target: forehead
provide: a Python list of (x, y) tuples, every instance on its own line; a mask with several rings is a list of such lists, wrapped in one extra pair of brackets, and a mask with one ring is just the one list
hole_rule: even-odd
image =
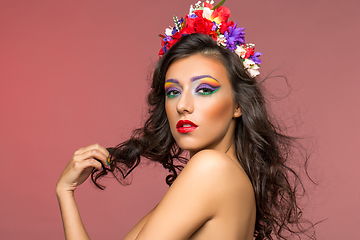
[(198, 54), (179, 59), (173, 62), (169, 67), (165, 76), (165, 80), (171, 79), (175, 79), (179, 81), (193, 81), (197, 76), (208, 75), (220, 81), (229, 81), (227, 76), (227, 72), (224, 66), (221, 61), (213, 58)]

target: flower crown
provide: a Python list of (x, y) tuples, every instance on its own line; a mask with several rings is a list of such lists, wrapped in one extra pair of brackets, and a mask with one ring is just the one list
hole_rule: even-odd
[(174, 16), (175, 27), (166, 28), (165, 35), (159, 35), (162, 39), (162, 47), (159, 52), (160, 57), (166, 53), (182, 36), (194, 33), (201, 33), (212, 37), (216, 41), (219, 46), (226, 48), (237, 54), (241, 58), (242, 62), (250, 77), (254, 77), (260, 74), (259, 69), (259, 65), (262, 61), (258, 58), (262, 53), (253, 51), (255, 50), (255, 45), (250, 43), (245, 45), (245, 28), (237, 28), (237, 24), (232, 21), (228, 22), (228, 18), (230, 17), (230, 10), (222, 5), (226, 0), (222, 1), (214, 7), (212, 1), (207, 0), (201, 4), (201, 1), (197, 2), (194, 8), (191, 4), (189, 14), (179, 20)]

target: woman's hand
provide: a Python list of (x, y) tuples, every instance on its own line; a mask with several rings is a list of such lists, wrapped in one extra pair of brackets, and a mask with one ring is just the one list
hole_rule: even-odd
[(102, 166), (107, 164), (109, 153), (104, 147), (98, 144), (94, 144), (77, 150), (71, 160), (62, 173), (57, 183), (56, 190), (63, 222), (65, 237), (68, 240), (84, 240), (82, 239), (90, 240), (90, 239), (82, 222), (75, 200), (73, 193), (77, 186), (84, 182), (89, 176), (94, 168), (101, 170)]
[(71, 160), (66, 167), (62, 173), (57, 183), (56, 190), (58, 194), (62, 192), (73, 192), (77, 186), (83, 183), (89, 176), (94, 168), (101, 170), (102, 168), (102, 163), (104, 166), (108, 165), (108, 161), (109, 153), (104, 147), (98, 144), (94, 144), (83, 148), (81, 148), (75, 152)]

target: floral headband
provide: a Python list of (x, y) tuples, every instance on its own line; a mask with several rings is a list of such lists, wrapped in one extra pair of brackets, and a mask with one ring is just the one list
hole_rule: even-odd
[(201, 33), (212, 37), (217, 43), (220, 46), (230, 50), (235, 53), (241, 58), (242, 62), (250, 77), (254, 77), (260, 74), (259, 69), (259, 65), (262, 61), (258, 58), (262, 53), (253, 51), (255, 50), (255, 45), (250, 43), (246, 45), (245, 41), (244, 32), (245, 28), (237, 28), (237, 24), (232, 21), (228, 22), (228, 18), (230, 17), (230, 11), (228, 8), (221, 6), (226, 0), (222, 1), (214, 7), (212, 1), (207, 0), (201, 4), (201, 1), (197, 2), (194, 8), (191, 4), (189, 14), (179, 20), (174, 16), (175, 27), (166, 28), (165, 35), (159, 35), (162, 39), (162, 47), (159, 52), (160, 57), (163, 55), (184, 35), (195, 33)]

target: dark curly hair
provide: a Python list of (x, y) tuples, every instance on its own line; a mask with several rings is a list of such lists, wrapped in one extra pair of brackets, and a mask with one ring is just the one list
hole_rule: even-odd
[(236, 119), (235, 142), (237, 157), (241, 165), (247, 174), (253, 186), (256, 199), (256, 222), (254, 236), (256, 240), (263, 239), (286, 239), (290, 235), (305, 233), (311, 240), (316, 238), (303, 227), (301, 215), (302, 211), (298, 205), (297, 196), (299, 191), (303, 192), (304, 188), (297, 173), (288, 164), (295, 139), (284, 134), (278, 126), (271, 121), (266, 106), (266, 102), (259, 82), (248, 76), (244, 69), (240, 58), (230, 50), (219, 47), (211, 37), (201, 34), (190, 34), (181, 38), (158, 62), (154, 71), (150, 92), (148, 96), (149, 116), (143, 127), (135, 130), (130, 139), (112, 148), (107, 148), (112, 158), (110, 168), (106, 168), (102, 171), (93, 170), (92, 179), (96, 186), (103, 190), (104, 186), (98, 184), (98, 179), (110, 172), (114, 175), (119, 182), (126, 184), (125, 179), (134, 168), (138, 166), (143, 158), (162, 164), (170, 173), (166, 178), (166, 184), (171, 185), (187, 161), (182, 155), (183, 150), (179, 148), (171, 134), (169, 124), (165, 110), (165, 93), (164, 89), (165, 75), (170, 65), (176, 60), (196, 54), (201, 54), (219, 61), (225, 66), (230, 80), (235, 98), (241, 109), (243, 115)]

